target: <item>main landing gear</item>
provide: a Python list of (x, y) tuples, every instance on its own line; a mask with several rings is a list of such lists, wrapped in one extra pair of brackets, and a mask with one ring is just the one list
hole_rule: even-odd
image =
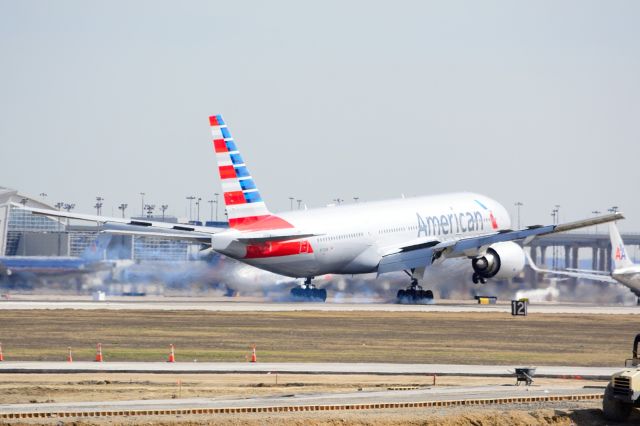
[(486, 284), (487, 282), (486, 278), (474, 272), (472, 276), (472, 280), (474, 284)]
[(398, 303), (405, 304), (419, 304), (432, 303), (434, 298), (433, 292), (430, 290), (424, 290), (423, 287), (418, 284), (417, 278), (413, 277), (413, 270), (410, 274), (408, 271), (403, 271), (411, 277), (411, 281), (410, 286), (405, 289), (398, 290), (397, 297)]
[(303, 284), (298, 287), (294, 287), (291, 291), (291, 296), (296, 300), (306, 302), (326, 302), (327, 293), (325, 289), (319, 289), (314, 286), (311, 282), (312, 278), (306, 278)]

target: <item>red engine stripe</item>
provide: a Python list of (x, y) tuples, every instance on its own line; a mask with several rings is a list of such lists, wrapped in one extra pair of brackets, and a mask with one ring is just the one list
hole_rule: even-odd
[(214, 140), (213, 141), (214, 145), (214, 149), (216, 153), (223, 153), (228, 152), (228, 149), (224, 139), (216, 139)]
[(277, 216), (269, 215), (264, 215), (260, 216), (252, 216), (237, 218), (229, 218), (229, 227), (243, 231), (254, 231), (274, 229), (280, 229), (293, 228), (293, 225)]
[(236, 178), (237, 176), (234, 168), (231, 164), (226, 166), (220, 166), (219, 168), (220, 178), (223, 179)]
[(216, 116), (209, 116), (210, 126), (219, 126), (219, 124)]
[(245, 204), (246, 202), (244, 195), (242, 191), (235, 191), (233, 192), (228, 192), (224, 193), (225, 204), (230, 205)]
[(247, 246), (245, 258), (249, 259), (275, 257), (312, 253), (314, 252), (310, 244), (306, 239), (302, 241), (271, 242), (249, 245)]

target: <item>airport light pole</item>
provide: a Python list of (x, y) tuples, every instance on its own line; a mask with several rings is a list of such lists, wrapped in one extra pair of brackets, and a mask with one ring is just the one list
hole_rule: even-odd
[[(593, 213), (596, 217), (597, 216), (602, 213), (600, 212), (602, 211), (597, 210), (593, 210), (595, 211), (592, 211), (592, 215)], [(595, 226), (595, 229), (594, 233), (597, 234), (598, 227), (597, 223)]]
[(297, 209), (300, 210), (301, 206), (301, 204), (302, 200), (300, 199), (298, 199), (296, 200), (297, 204)]
[[(65, 203), (63, 207), (68, 213), (75, 208), (75, 204), (73, 203)], [(70, 223), (70, 219), (68, 217), (67, 219), (67, 227), (68, 227)], [(70, 251), (69, 249), (68, 251)]]
[(189, 222), (193, 221), (192, 220), (192, 205), (193, 199), (194, 201), (196, 197), (194, 196), (187, 196), (186, 198), (189, 202)]
[(215, 220), (218, 221), (218, 203), (219, 193), (214, 193), (215, 198), (215, 202), (214, 200), (216, 206), (215, 209)]
[(100, 196), (97, 196), (96, 199), (96, 203), (94, 207), (96, 208), (97, 214), (99, 217), (101, 214), (101, 210), (103, 205), (102, 201), (104, 201), (104, 198)]
[(198, 197), (195, 203), (197, 208), (197, 222), (200, 222), (200, 203), (202, 199), (203, 198)]
[[(58, 238), (57, 251), (59, 257), (61, 254), (61, 220), (59, 219), (57, 220), (58, 224)], [(63, 202), (58, 202), (54, 205), (60, 212), (63, 207), (65, 203)]]
[(611, 213), (617, 213), (619, 208), (618, 206), (613, 206), (607, 210)]
[(43, 192), (39, 194), (40, 197), (45, 198), (49, 195)]
[[(23, 246), (23, 256), (26, 256), (26, 230), (23, 230), (22, 232)], [(23, 207), (27, 205), (28, 199), (26, 198), (22, 198), (20, 201), (20, 202), (23, 206)]]
[(353, 198), (355, 203), (358, 203), (360, 198), (361, 197), (356, 197), (358, 196), (354, 197)]
[(293, 210), (293, 202), (295, 198), (296, 197), (289, 197), (290, 203), (290, 210)]
[(519, 201), (514, 204), (516, 206), (517, 210), (517, 225), (518, 229), (521, 229), (521, 223), (520, 219), (521, 215), (520, 214), (520, 210), (523, 205), (523, 203)]
[(166, 204), (164, 204), (160, 206), (162, 213), (162, 220), (164, 223), (165, 219), (165, 212), (168, 208), (168, 205)]
[(140, 192), (141, 200), (141, 215), (143, 218), (144, 214), (144, 206), (145, 206), (144, 202), (144, 198), (146, 194), (144, 192)]
[(341, 205), (342, 200), (343, 201), (345, 200), (343, 200), (338, 197), (338, 198), (332, 200), (338, 204), (336, 205)]
[(144, 207), (147, 212), (147, 217), (150, 218), (152, 217), (153, 212), (155, 208), (155, 205), (151, 204), (146, 204)]
[(207, 200), (207, 201), (210, 205), (210, 221), (213, 222), (213, 210), (214, 200)]
[(126, 217), (125, 216), (125, 211), (128, 206), (129, 205), (125, 203), (121, 203), (118, 207), (119, 211), (120, 209), (122, 213), (122, 218)]
[[(559, 221), (559, 205), (556, 205), (556, 208), (553, 209), (551, 215), (553, 218), (553, 225), (557, 225)], [(556, 270), (557, 266), (557, 247), (555, 244), (553, 247), (553, 256), (552, 269)]]

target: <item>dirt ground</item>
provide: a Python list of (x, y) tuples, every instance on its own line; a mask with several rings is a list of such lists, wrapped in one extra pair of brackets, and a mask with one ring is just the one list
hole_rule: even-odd
[(560, 403), (544, 408), (532, 404), (528, 405), (479, 408), (417, 409), (401, 410), (378, 410), (351, 412), (330, 412), (199, 416), (129, 417), (99, 418), (78, 420), (66, 419), (62, 421), (53, 419), (48, 422), (40, 420), (0, 423), (2, 425), (29, 425), (40, 424), (85, 426), (90, 425), (110, 426), (117, 425), (192, 426), (201, 425), (217, 425), (230, 426), (247, 425), (251, 426), (272, 425), (319, 426), (337, 426), (348, 425), (367, 426), (378, 425), (382, 426), (419, 425), (442, 426), (532, 426), (536, 425), (569, 426), (636, 425), (640, 424), (640, 415), (637, 410), (625, 423), (610, 422), (603, 417), (599, 403), (593, 402)]
[(371, 362), (560, 365), (593, 366), (620, 366), (629, 355), (632, 339), (639, 330), (636, 317), (623, 315), (587, 315), (533, 314), (526, 317), (515, 318), (506, 313), (362, 312), (239, 312), (107, 310), (2, 310), (0, 314), (0, 340), (3, 345), (5, 360), (65, 360), (68, 346), (72, 347), (75, 360), (94, 360), (96, 343), (102, 343), (105, 361), (166, 361), (169, 343), (175, 344), (177, 361), (244, 361), (253, 343), (257, 345), (259, 361), (286, 362)]

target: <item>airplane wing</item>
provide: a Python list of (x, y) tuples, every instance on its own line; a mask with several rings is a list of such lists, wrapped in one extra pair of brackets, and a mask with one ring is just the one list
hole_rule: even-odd
[(524, 240), (526, 244), (538, 236), (562, 232), (614, 221), (624, 219), (624, 215), (618, 212), (587, 219), (556, 225), (537, 225), (518, 230), (504, 230), (494, 233), (461, 238), (455, 238), (442, 241), (431, 241), (428, 246), (418, 247), (411, 245), (401, 246), (398, 251), (383, 256), (378, 267), (378, 274), (429, 266), (439, 259), (464, 256), (475, 257), (482, 253), (492, 244), (500, 242)]
[(566, 271), (580, 273), (584, 273), (600, 275), (609, 275), (609, 272), (603, 271), (594, 270), (586, 269), (569, 268), (565, 268)]
[(180, 224), (140, 219), (120, 218), (65, 212), (64, 211), (41, 209), (22, 206), (21, 204), (11, 203), (14, 207), (24, 210), (30, 211), (32, 214), (81, 220), (113, 225), (111, 233), (117, 233), (115, 224), (123, 227), (122, 231), (128, 231), (126, 234), (156, 236), (151, 233), (158, 232), (162, 233), (162, 236), (168, 238), (173, 235), (175, 237), (182, 236), (187, 237), (189, 233), (208, 235), (210, 244), (210, 235), (224, 231), (226, 228), (207, 227), (188, 224)]
[(556, 275), (578, 278), (586, 279), (603, 282), (612, 283), (620, 283), (613, 278), (609, 275), (603, 275), (602, 271), (584, 272), (576, 272), (568, 270), (551, 270), (539, 268), (532, 260), (529, 253), (525, 251), (525, 256), (531, 268), (535, 271), (541, 273), (548, 273)]
[(206, 234), (194, 232), (171, 232), (170, 230), (160, 229), (155, 230), (144, 227), (131, 226), (127, 228), (122, 227), (120, 228), (108, 228), (101, 232), (108, 234), (147, 237), (159, 237), (165, 239), (184, 241), (203, 244), (211, 244), (211, 234)]

